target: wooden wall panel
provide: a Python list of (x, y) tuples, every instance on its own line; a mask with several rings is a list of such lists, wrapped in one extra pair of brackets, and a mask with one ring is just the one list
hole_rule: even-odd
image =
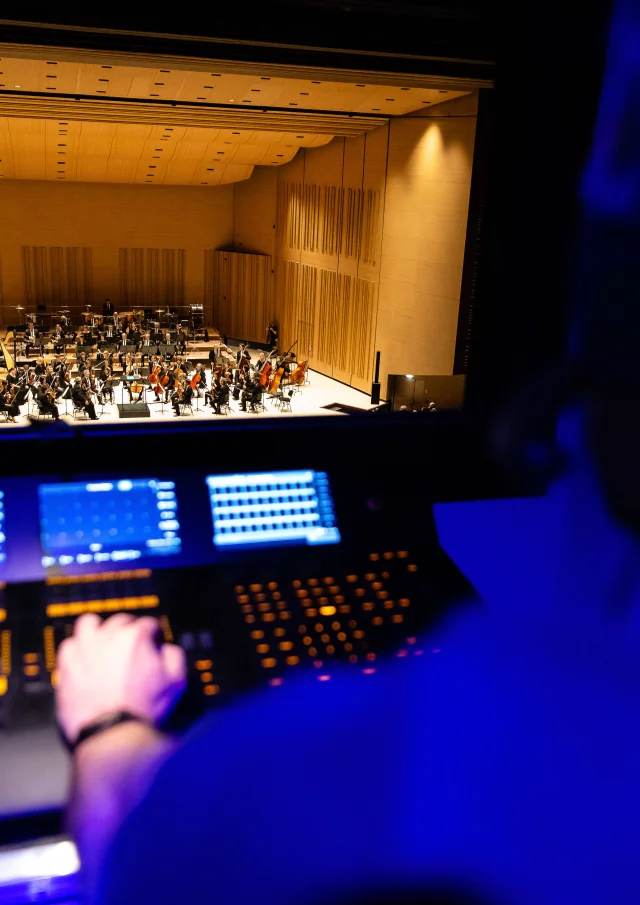
[(22, 246), (22, 255), (26, 305), (33, 310), (37, 305), (60, 306), (67, 304), (78, 305), (91, 304), (93, 300), (91, 247)]
[(264, 342), (267, 324), (272, 318), (272, 261), (271, 256), (220, 250), (207, 251), (208, 262), (205, 267), (205, 273), (209, 270), (213, 296), (212, 300), (213, 324), (223, 335), (253, 342)]
[(130, 248), (119, 248), (120, 276), (120, 299), (122, 305), (137, 307), (153, 307), (164, 308), (167, 304), (180, 306), (184, 304), (185, 298), (184, 278), (186, 249)]
[[(117, 308), (121, 307), (120, 290), (120, 248), (185, 249), (184, 272), (184, 304), (201, 303), (205, 294), (204, 249), (229, 246), (233, 238), (233, 186), (193, 188), (43, 182), (0, 179), (0, 254), (3, 266), (3, 307), (0, 311), (0, 323), (9, 324), (15, 321), (15, 306), (28, 303), (23, 246), (77, 248), (91, 248), (91, 292), (94, 304), (100, 305), (108, 296)], [(205, 313), (210, 323), (210, 306)]]
[(463, 259), (466, 234), (476, 119), (466, 116), (422, 117), (392, 120), (390, 126), (387, 182), (384, 209), (384, 225), (375, 347), (381, 351), (381, 383), (385, 386), (388, 373), (451, 375), (453, 367)]

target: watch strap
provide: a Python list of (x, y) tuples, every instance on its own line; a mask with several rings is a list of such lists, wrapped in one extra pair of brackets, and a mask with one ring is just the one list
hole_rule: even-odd
[(128, 711), (122, 711), (111, 712), (88, 723), (83, 726), (78, 733), (77, 737), (73, 741), (69, 740), (63, 732), (61, 733), (63, 742), (71, 754), (85, 741), (101, 733), (124, 723), (133, 721), (140, 722), (145, 722), (142, 718)]

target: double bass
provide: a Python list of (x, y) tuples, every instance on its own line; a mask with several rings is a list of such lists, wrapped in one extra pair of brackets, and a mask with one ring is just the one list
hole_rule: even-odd
[(302, 360), (297, 366), (295, 370), (291, 373), (290, 378), (290, 382), (298, 386), (299, 386), (304, 382), (305, 376), (308, 366), (308, 360)]
[(267, 361), (264, 366), (259, 375), (259, 383), (263, 388), (267, 388), (269, 384), (269, 377), (273, 369), (270, 363)]
[(280, 384), (285, 371), (284, 364), (293, 348), (297, 343), (297, 339), (289, 348), (285, 354), (277, 363), (275, 374), (271, 383), (269, 386), (269, 393), (273, 394), (277, 393), (280, 387)]

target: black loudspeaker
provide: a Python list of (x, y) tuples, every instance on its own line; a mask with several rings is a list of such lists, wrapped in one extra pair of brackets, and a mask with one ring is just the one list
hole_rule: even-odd
[(150, 407), (145, 403), (132, 403), (128, 404), (118, 404), (117, 406), (119, 418), (147, 418), (151, 416)]
[(380, 402), (380, 392), (381, 386), (379, 382), (380, 360), (381, 353), (378, 350), (376, 353), (375, 374), (371, 389), (371, 405), (378, 405)]

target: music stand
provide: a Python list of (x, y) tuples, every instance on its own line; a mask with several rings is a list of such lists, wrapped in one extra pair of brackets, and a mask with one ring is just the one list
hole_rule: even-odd
[(159, 354), (166, 358), (171, 358), (175, 351), (175, 346), (173, 345), (159, 344)]

